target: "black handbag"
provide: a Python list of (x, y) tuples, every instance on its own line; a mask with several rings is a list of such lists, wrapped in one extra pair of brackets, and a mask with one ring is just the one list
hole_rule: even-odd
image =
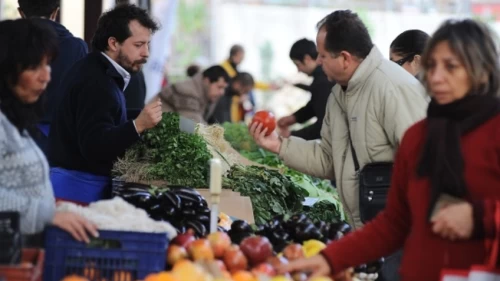
[(360, 171), (360, 166), (357, 157), (355, 149), (354, 149), (349, 129), (349, 140), (356, 174), (359, 180), (359, 206), (360, 218), (363, 223), (365, 223), (373, 219), (379, 212), (385, 208), (387, 197), (392, 175), (393, 163), (387, 162), (383, 162), (367, 163)]

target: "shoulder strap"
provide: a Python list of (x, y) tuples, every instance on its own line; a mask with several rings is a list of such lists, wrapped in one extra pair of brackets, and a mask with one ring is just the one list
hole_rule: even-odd
[(348, 130), (349, 139), (351, 150), (352, 155), (354, 164), (355, 172), (358, 172), (360, 168), (356, 153), (355, 149), (354, 149), (352, 141), (351, 136), (349, 125), (347, 121), (347, 116), (346, 119)]
[(343, 112), (345, 117), (345, 120), (348, 131), (349, 145), (350, 143), (351, 152), (353, 160), (355, 171), (356, 173), (359, 172), (360, 166), (358, 161), (356, 152), (353, 146), (351, 135), (350, 128), (348, 120), (347, 112), (345, 112), (345, 111), (339, 103), (336, 96), (334, 94), (334, 97), (339, 107)]

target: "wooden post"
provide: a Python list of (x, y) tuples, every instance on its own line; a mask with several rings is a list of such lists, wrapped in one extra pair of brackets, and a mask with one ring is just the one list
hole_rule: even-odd
[(93, 37), (97, 27), (97, 23), (100, 16), (102, 12), (102, 0), (85, 0), (84, 34), (84, 39), (91, 48), (91, 41)]

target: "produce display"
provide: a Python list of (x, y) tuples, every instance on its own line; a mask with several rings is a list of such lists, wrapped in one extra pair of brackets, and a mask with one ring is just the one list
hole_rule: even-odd
[(295, 184), (286, 176), (282, 175), (279, 171), (253, 166), (233, 166), (224, 179), (223, 185), (227, 186), (243, 195), (251, 198), (254, 212), (255, 221), (262, 224), (277, 215), (291, 215), (303, 210), (302, 204), (307, 192)]
[[(196, 239), (193, 234), (189, 232), (179, 236), (173, 241), (167, 252), (168, 271), (149, 275), (144, 281), (165, 280), (185, 280), (258, 281), (288, 281), (305, 280), (309, 277), (307, 272), (293, 272), (292, 274), (278, 275), (279, 268), (290, 261), (315, 255), (327, 247), (324, 243), (314, 239), (306, 240), (301, 243), (289, 242), (282, 250), (278, 250), (268, 237), (255, 234), (249, 224), (243, 221), (234, 221), (228, 233), (220, 232), (213, 233), (203, 238)], [(365, 280), (375, 280), (383, 263), (383, 259), (367, 265), (363, 265), (353, 270), (347, 270), (341, 280), (357, 280), (357, 276)], [(291, 225), (307, 219), (302, 216), (298, 216), (286, 221)], [(344, 224), (335, 227), (347, 233), (350, 228)], [(311, 280), (334, 280), (326, 277)]]
[(183, 186), (170, 186), (167, 188), (152, 188), (146, 189), (142, 184), (135, 187), (128, 186), (118, 189), (115, 188), (115, 194), (137, 207), (145, 210), (152, 219), (159, 221), (167, 221), (176, 229), (178, 233), (185, 233), (188, 229), (192, 229), (197, 237), (205, 237), (208, 233), (210, 222), (210, 210), (206, 201), (195, 189)]
[(115, 163), (113, 171), (114, 175), (122, 178), (129, 182), (142, 182), (165, 181), (170, 185), (181, 185), (197, 187), (207, 187), (208, 167), (207, 162), (212, 158), (211, 154), (204, 139), (200, 135), (187, 133), (181, 131), (179, 125), (179, 115), (175, 113), (164, 113), (161, 122), (154, 128), (146, 132), (142, 141), (128, 149), (124, 157)]
[(275, 130), (276, 126), (276, 120), (274, 114), (270, 112), (266, 111), (259, 111), (257, 112), (256, 112), (252, 119), (252, 120), (251, 124), (255, 123), (259, 123), (262, 124), (262, 128), (263, 130), (267, 129), (265, 135), (268, 136)]
[[(108, 200), (102, 200), (92, 203), (87, 206), (82, 206), (69, 202), (62, 202), (58, 203), (57, 210), (63, 212), (69, 212), (78, 214), (96, 225), (99, 230), (132, 231), (138, 232), (161, 233), (167, 233), (167, 236), (171, 239), (177, 235), (176, 229), (171, 225), (170, 221), (162, 220), (161, 221), (153, 220), (142, 208), (138, 207), (146, 197), (141, 197), (137, 196), (137, 202), (128, 202), (121, 198), (116, 197)], [(134, 223), (129, 222), (134, 221)]]
[(277, 168), (281, 174), (286, 176), (296, 185), (307, 191), (306, 197), (318, 198), (318, 206), (310, 211), (308, 207), (305, 211), (310, 215), (309, 211), (318, 214), (323, 213), (322, 218), (329, 222), (346, 219), (341, 202), (336, 191), (328, 180), (322, 180), (299, 172), (284, 165), (277, 155), (259, 148), (248, 132), (248, 128), (245, 124), (231, 123), (224, 123), (223, 126), (225, 130), (224, 135), (225, 139), (234, 147), (238, 150), (240, 154), (252, 161), (270, 167)]

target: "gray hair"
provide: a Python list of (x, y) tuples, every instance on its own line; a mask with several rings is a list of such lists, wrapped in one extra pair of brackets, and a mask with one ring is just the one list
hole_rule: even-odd
[[(490, 95), (499, 96), (500, 88), (500, 71), (499, 60), (496, 36), (485, 24), (471, 19), (463, 20), (449, 20), (443, 23), (431, 38), (424, 52), (422, 61), (425, 74), (430, 69), (429, 60), (432, 53), (437, 45), (442, 42), (447, 42), (454, 54), (458, 56), (465, 67), (471, 82), (470, 94)], [(422, 79), (428, 90), (428, 84), (426, 80), (426, 75), (423, 75)]]

